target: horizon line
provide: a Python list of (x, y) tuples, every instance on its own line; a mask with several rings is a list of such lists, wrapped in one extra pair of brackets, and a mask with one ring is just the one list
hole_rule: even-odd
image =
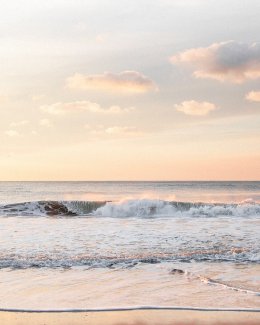
[(225, 180), (198, 180), (160, 180), (130, 180), (124, 179), (126, 180), (0, 180), (0, 182), (94, 182), (143, 182), (151, 182), (149, 183), (156, 182), (205, 182), (260, 182), (260, 180), (251, 180), (245, 179), (239, 180), (235, 179)]

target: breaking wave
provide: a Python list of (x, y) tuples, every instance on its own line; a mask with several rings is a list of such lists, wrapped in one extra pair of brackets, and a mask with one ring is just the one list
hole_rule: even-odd
[(128, 200), (116, 202), (102, 201), (40, 201), (19, 203), (0, 205), (0, 216), (50, 216), (71, 217), (75, 216), (123, 218), (132, 217), (146, 218), (163, 216), (180, 217), (217, 217), (222, 216), (241, 217), (260, 216), (260, 204), (249, 201), (243, 202), (239, 204), (202, 203), (155, 200), (142, 199), (140, 200)]

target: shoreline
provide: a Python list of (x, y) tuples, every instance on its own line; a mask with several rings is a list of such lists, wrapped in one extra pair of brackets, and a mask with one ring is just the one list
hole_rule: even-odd
[(260, 309), (254, 310), (229, 310), (225, 309), (223, 310), (196, 308), (181, 308), (158, 309), (151, 308), (133, 309), (111, 309), (107, 311), (101, 309), (97, 310), (85, 311), (80, 310), (68, 311), (62, 310), (58, 312), (56, 311), (16, 311), (0, 310), (0, 321), (1, 325), (89, 325), (158, 325), (189, 324), (250, 324), (255, 325), (260, 323)]
[(0, 312), (31, 313), (80, 313), (85, 312), (89, 313), (108, 312), (116, 312), (139, 311), (159, 310), (172, 311), (190, 311), (213, 312), (235, 312), (260, 313), (260, 308), (223, 308), (203, 307), (181, 306), (129, 306), (125, 307), (121, 307), (101, 308), (75, 308), (53, 309), (30, 309), (8, 308), (0, 308)]

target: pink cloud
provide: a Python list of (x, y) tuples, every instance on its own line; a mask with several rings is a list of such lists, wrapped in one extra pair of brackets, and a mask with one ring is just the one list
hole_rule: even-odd
[(217, 109), (216, 105), (212, 103), (208, 102), (198, 102), (194, 100), (189, 100), (191, 101), (184, 101), (180, 104), (176, 104), (175, 106), (176, 110), (181, 112), (187, 115), (202, 116), (204, 116)]
[(94, 90), (102, 90), (115, 92), (116, 91), (121, 91), (125, 93), (143, 93), (156, 90), (157, 88), (153, 81), (139, 72), (133, 71), (124, 71), (118, 74), (116, 74), (107, 72), (103, 74), (89, 75), (76, 74), (66, 79), (66, 86), (71, 89)]
[(229, 81), (235, 83), (241, 83), (247, 80), (260, 78), (260, 43), (245, 44), (232, 41), (215, 43), (207, 47), (195, 48), (187, 50), (171, 57), (170, 60), (172, 64), (189, 64), (194, 70), (193, 75), (197, 78), (205, 78), (214, 79), (220, 81)]
[(260, 102), (260, 91), (253, 91), (249, 92), (246, 96), (246, 99), (250, 101), (256, 102)]

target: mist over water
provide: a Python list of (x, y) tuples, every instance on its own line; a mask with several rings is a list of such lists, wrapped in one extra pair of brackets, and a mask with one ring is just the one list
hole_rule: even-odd
[(0, 188), (0, 307), (19, 308), (77, 308), (140, 305), (168, 305), (221, 307), (258, 307), (259, 303), (260, 242), (259, 238), (260, 224), (260, 182), (254, 182), (60, 182), (1, 182)]

